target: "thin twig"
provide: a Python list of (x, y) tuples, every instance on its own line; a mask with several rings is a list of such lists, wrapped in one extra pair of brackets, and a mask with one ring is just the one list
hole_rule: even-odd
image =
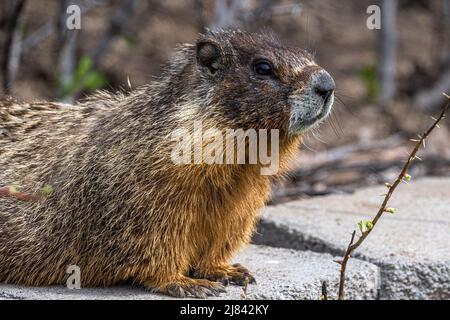
[(345, 283), (345, 275), (347, 263), (350, 257), (351, 257), (352, 249), (352, 244), (353, 244), (356, 233), (356, 231), (353, 231), (351, 237), (349, 244), (345, 253), (342, 261), (338, 261), (338, 262), (341, 266), (340, 273), (339, 294), (339, 298), (341, 301), (344, 297), (345, 287), (344, 289)]
[(244, 283), (244, 285), (241, 292), (241, 299), (246, 300), (244, 299), (248, 299), (247, 290), (248, 292), (248, 285), (249, 283), (248, 278), (245, 278)]
[(322, 282), (321, 291), (321, 300), (328, 300), (328, 297), (327, 282), (325, 281)]
[(448, 98), (448, 102), (442, 111), (440, 115), (434, 122), (430, 128), (420, 136), (415, 145), (401, 171), (394, 183), (392, 184), (387, 183), (386, 185), (389, 189), (375, 217), (371, 222), (371, 227), (366, 230), (361, 230), (361, 236), (354, 243), (356, 231), (353, 231), (350, 242), (348, 245), (342, 261), (337, 261), (341, 265), (340, 274), (340, 279), (338, 297), (339, 301), (345, 299), (345, 275), (347, 263), (353, 252), (355, 250), (360, 246), (372, 231), (381, 217), (387, 210), (387, 206), (389, 201), (397, 187), (405, 178), (412, 162), (416, 159), (416, 155), (422, 145), (424, 145), (425, 141), (431, 133), (438, 125), (441, 120), (445, 118), (450, 105), (450, 96), (443, 94)]

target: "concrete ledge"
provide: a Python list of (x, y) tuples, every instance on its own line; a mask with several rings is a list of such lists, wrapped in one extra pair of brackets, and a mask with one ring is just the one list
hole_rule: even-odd
[[(428, 178), (400, 185), (393, 198), (390, 206), (399, 209), (395, 215), (386, 214), (381, 220), (379, 224), (361, 248), (355, 253), (355, 257), (371, 262), (379, 266), (381, 270), (381, 284), (380, 299), (450, 299), (450, 179)], [(357, 221), (372, 219), (382, 201), (382, 196), (386, 191), (386, 186), (361, 190), (351, 195), (336, 195), (292, 202), (264, 209), (258, 235), (254, 239), (254, 243), (303, 250), (312, 250), (320, 252), (328, 252), (334, 255), (342, 255), (350, 238), (350, 232), (356, 228)]]
[[(339, 274), (339, 266), (334, 262), (332, 255), (258, 246), (251, 245), (247, 248), (236, 258), (236, 262), (240, 262), (251, 270), (256, 277), (257, 283), (248, 286), (247, 299), (320, 299), (322, 282), (326, 281), (330, 297), (336, 297), (336, 292)], [(0, 285), (0, 299), (78, 299), (82, 300), (93, 299), (125, 299), (136, 300), (145, 299), (150, 300), (169, 299), (169, 297), (150, 293), (143, 288), (135, 287), (121, 287), (69, 290), (63, 287), (51, 287), (41, 288)], [(350, 268), (348, 276), (347, 294), (349, 299), (376, 299), (379, 280), (379, 271), (377, 267), (370, 263), (353, 259), (350, 264)], [(229, 286), (226, 293), (222, 294), (218, 299), (242, 299), (242, 288), (235, 286)]]

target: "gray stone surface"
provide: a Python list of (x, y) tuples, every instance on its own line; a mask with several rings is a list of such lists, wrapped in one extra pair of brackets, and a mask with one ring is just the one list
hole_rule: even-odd
[[(355, 253), (355, 257), (374, 263), (381, 268), (381, 286), (380, 299), (450, 299), (450, 179), (428, 178), (400, 185), (389, 206), (399, 209), (394, 215), (385, 214), (365, 242)], [(262, 214), (263, 218), (259, 228), (260, 235), (254, 236), (255, 243), (291, 248), (331, 253), (335, 255), (342, 255), (350, 239), (351, 230), (357, 229), (356, 223), (361, 220), (368, 220), (374, 217), (383, 199), (383, 194), (388, 190), (385, 186), (361, 190), (351, 195), (335, 195), (292, 202), (264, 209)]]
[[(323, 254), (251, 245), (237, 256), (235, 260), (248, 267), (256, 277), (257, 283), (248, 286), (247, 299), (320, 299), (321, 289), (322, 282), (326, 280), (330, 297), (335, 297), (339, 273), (339, 266), (333, 262), (333, 257), (328, 254)], [(7, 285), (0, 285), (0, 299), (136, 299), (169, 299), (167, 297), (150, 293), (143, 288), (135, 287), (119, 287), (96, 289), (69, 290), (63, 287), (49, 287), (45, 288), (23, 287)], [(355, 259), (350, 264), (348, 287), (348, 298), (355, 299), (376, 299), (379, 280), (379, 269), (372, 264)], [(234, 286), (229, 286), (226, 293), (222, 294), (218, 299), (241, 299), (242, 288)]]

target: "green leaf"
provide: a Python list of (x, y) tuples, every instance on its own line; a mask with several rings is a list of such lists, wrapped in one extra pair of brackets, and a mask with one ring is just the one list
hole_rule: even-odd
[(87, 56), (82, 56), (78, 64), (75, 77), (76, 79), (80, 79), (84, 77), (92, 68), (93, 63), (91, 58)]
[(363, 221), (359, 221), (358, 224), (358, 226), (361, 232), (364, 233), (367, 231), (366, 228), (365, 222)]
[(369, 66), (360, 71), (360, 76), (366, 87), (367, 94), (370, 101), (374, 101), (378, 96), (379, 92), (379, 81), (377, 75), (376, 67), (374, 66)]
[(362, 233), (365, 233), (373, 228), (373, 223), (372, 221), (368, 221), (360, 220), (357, 225)]
[(393, 214), (396, 213), (397, 209), (395, 208), (389, 207), (391, 208), (385, 208), (384, 212), (385, 210), (385, 212)]
[(136, 43), (136, 38), (133, 36), (129, 34), (123, 34), (123, 38), (126, 43), (129, 47), (133, 47)]
[(89, 91), (93, 91), (105, 87), (108, 82), (105, 76), (101, 73), (93, 69), (93, 63), (91, 58), (87, 56), (82, 56), (79, 62), (77, 69), (73, 78), (68, 81), (63, 81), (62, 77), (58, 81), (58, 88), (59, 96), (62, 98), (75, 95), (79, 92), (85, 90)]
[(107, 83), (106, 77), (104, 76), (99, 72), (95, 71), (90, 71), (83, 79), (83, 88), (91, 91), (99, 89), (104, 87)]

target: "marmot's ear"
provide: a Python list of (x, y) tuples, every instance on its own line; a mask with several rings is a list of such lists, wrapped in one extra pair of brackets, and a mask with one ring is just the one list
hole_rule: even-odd
[(205, 67), (213, 74), (219, 70), (223, 67), (222, 54), (220, 49), (218, 45), (210, 41), (199, 41), (197, 44), (197, 61), (200, 66)]

